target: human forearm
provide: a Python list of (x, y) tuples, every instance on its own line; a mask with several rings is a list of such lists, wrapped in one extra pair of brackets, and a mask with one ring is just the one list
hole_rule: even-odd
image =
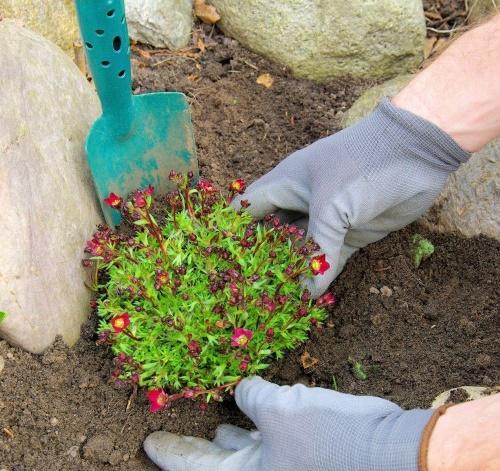
[(428, 471), (492, 471), (500, 469), (500, 394), (478, 400), (457, 405), (450, 408), (439, 418), (430, 437), (427, 460)]
[(496, 15), (489, 21), (465, 34), (448, 47), (437, 60), (419, 74), (392, 100), (395, 105), (422, 117), (435, 124), (448, 133), (464, 149), (470, 152), (477, 151), (500, 134), (500, 15)]

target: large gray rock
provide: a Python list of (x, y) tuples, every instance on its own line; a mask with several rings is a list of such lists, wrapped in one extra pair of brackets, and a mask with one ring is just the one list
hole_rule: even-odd
[(0, 17), (20, 20), (24, 26), (40, 34), (54, 42), (60, 47), (72, 56), (73, 54), (73, 42), (79, 38), (79, 34), (74, 5), (74, 0), (50, 0), (50, 2), (43, 0), (0, 0)]
[(33, 352), (41, 352), (59, 333), (69, 345), (78, 340), (81, 322), (87, 317), (90, 294), (84, 286), (84, 274), (80, 263), (84, 243), (101, 218), (83, 150), (84, 141), (90, 125), (99, 114), (98, 100), (86, 80), (72, 61), (57, 47), (47, 40), (19, 26), (14, 21), (4, 20), (0, 22), (0, 68), (2, 80), (0, 91), (0, 198), (2, 229), (2, 241), (0, 245), (0, 310), (7, 313), (6, 319), (0, 323), (0, 336)]
[(290, 67), (296, 76), (319, 80), (342, 76), (380, 78), (411, 71), (417, 67), (423, 58), (423, 50), (425, 35), (425, 25), (422, 0), (282, 0), (278, 1), (260, 0), (210, 0), (221, 16), (219, 24), (223, 30), (249, 48), (279, 63)]
[(126, 10), (129, 33), (130, 37), (138, 41), (158, 47), (167, 47), (171, 49), (178, 49), (186, 46), (189, 40), (193, 23), (192, 8), (192, 0), (126, 0)]
[[(483, 234), (491, 237), (500, 240), (500, 212), (498, 206), (500, 199), (500, 138), (488, 145), (479, 152), (472, 155), (470, 160), (449, 177), (443, 190), (436, 201), (434, 206), (424, 215), (421, 221), (432, 229), (444, 232), (457, 232), (467, 237)], [(343, 123), (344, 128), (351, 125), (373, 110), (382, 96), (394, 96), (408, 83), (412, 75), (399, 77), (372, 88), (363, 94), (353, 105), (344, 118)]]

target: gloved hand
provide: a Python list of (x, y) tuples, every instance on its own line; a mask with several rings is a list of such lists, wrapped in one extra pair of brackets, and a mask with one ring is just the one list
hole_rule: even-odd
[(418, 471), (418, 457), (422, 432), (434, 413), (433, 409), (404, 411), (395, 404), (381, 398), (349, 395), (321, 388), (308, 388), (302, 385), (288, 386), (278, 386), (257, 377), (243, 380), (236, 389), (235, 399), (238, 405), (252, 420), (259, 432), (250, 432), (231, 425), (223, 425), (219, 427), (213, 442), (198, 438), (180, 436), (166, 432), (155, 432), (145, 439), (144, 448), (149, 457), (163, 470), (174, 471), (412, 471)]
[(325, 274), (305, 281), (314, 298), (320, 296), (342, 269), (348, 257), (358, 249), (385, 237), (388, 233), (401, 228), (418, 218), (431, 205), (443, 186), (448, 175), (470, 157), (449, 135), (433, 124), (392, 104), (386, 97), (372, 113), (354, 125), (292, 154), (268, 173), (252, 184), (234, 203), (237, 208), (241, 199), (247, 199), (251, 204), (249, 210), (256, 218), (275, 212), (289, 223), (308, 216), (308, 237), (312, 237), (326, 254), (331, 267)]

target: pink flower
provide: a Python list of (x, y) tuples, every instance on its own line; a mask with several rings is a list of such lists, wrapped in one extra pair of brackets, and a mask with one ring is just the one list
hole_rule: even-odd
[(113, 317), (111, 320), (111, 324), (115, 333), (120, 333), (126, 329), (130, 324), (130, 319), (129, 314), (125, 312), (118, 316)]
[(149, 196), (153, 194), (154, 192), (154, 188), (150, 183), (147, 188), (143, 190), (143, 192), (145, 195), (149, 195)]
[(169, 397), (162, 388), (159, 388), (148, 391), (147, 396), (150, 402), (150, 411), (155, 413), (164, 409), (168, 403)]
[(251, 330), (243, 328), (235, 328), (233, 334), (231, 338), (231, 346), (241, 348), (246, 348), (253, 335), (253, 333)]
[(319, 307), (324, 307), (335, 303), (336, 302), (336, 298), (335, 297), (332, 293), (328, 292), (323, 295), (316, 300), (316, 306)]
[(242, 179), (237, 179), (232, 182), (229, 186), (230, 191), (242, 194), (244, 192), (246, 188), (246, 184), (244, 180)]
[(326, 261), (326, 256), (327, 255), (324, 254), (313, 257), (312, 258), (310, 264), (311, 270), (314, 275), (318, 275), (318, 274), (322, 275), (330, 268), (330, 264)]
[(117, 209), (119, 209), (122, 204), (123, 200), (121, 197), (112, 192), (111, 192), (107, 198), (104, 198), (104, 201), (111, 207)]
[(239, 365), (239, 368), (242, 372), (247, 370), (248, 365), (248, 361), (246, 360), (242, 360)]

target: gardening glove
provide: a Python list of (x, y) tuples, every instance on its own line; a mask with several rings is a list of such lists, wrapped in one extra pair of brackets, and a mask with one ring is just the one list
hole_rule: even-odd
[(304, 281), (314, 298), (320, 296), (342, 269), (348, 257), (360, 248), (378, 240), (412, 222), (430, 207), (442, 188), (449, 174), (470, 157), (450, 136), (433, 124), (420, 117), (393, 105), (388, 98), (384, 98), (373, 112), (352, 126), (292, 154), (268, 173), (249, 186), (244, 194), (235, 199), (234, 204), (238, 208), (240, 200), (248, 200), (251, 204), (249, 210), (257, 219), (274, 212), (287, 222), (299, 221), (308, 224), (307, 236), (315, 240), (326, 255), (330, 268), (325, 274)]
[(258, 432), (250, 432), (231, 425), (220, 426), (213, 442), (198, 438), (180, 436), (165, 432), (155, 432), (146, 438), (144, 445), (146, 453), (162, 470), (175, 471), (411, 471), (417, 471), (421, 438), (424, 430), (434, 413), (433, 409), (405, 411), (392, 402), (376, 397), (348, 395), (321, 388), (309, 388), (299, 384), (292, 387), (275, 385), (257, 377), (243, 380), (236, 389), (235, 397), (238, 405), (251, 419), (258, 428)]

